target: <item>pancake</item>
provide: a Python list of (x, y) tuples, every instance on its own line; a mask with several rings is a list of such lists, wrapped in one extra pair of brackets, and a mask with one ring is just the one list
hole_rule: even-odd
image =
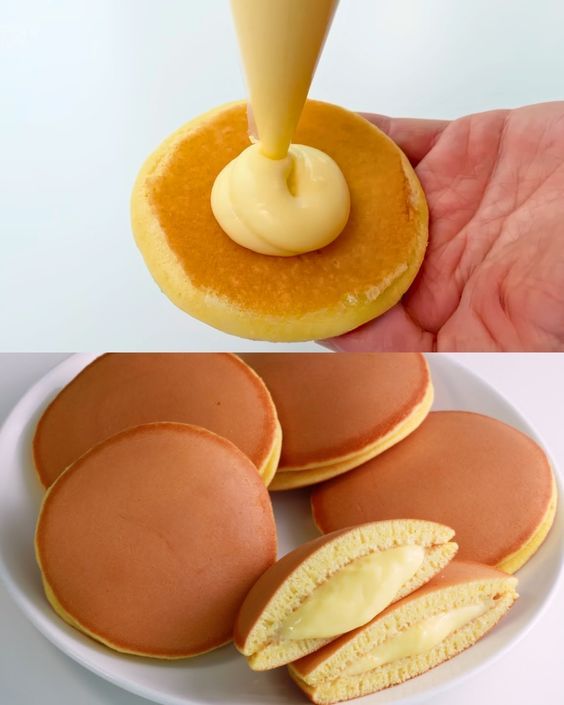
[[(408, 680), (444, 662), (477, 642), (504, 616), (517, 599), (516, 586), (517, 580), (496, 569), (476, 563), (454, 560), (441, 573), (420, 589), (392, 605), (370, 623), (340, 638), (313, 654), (289, 666), (289, 673), (314, 704), (325, 705), (366, 695)], [(449, 625), (444, 618), (454, 619)]]
[(289, 258), (258, 254), (236, 244), (223, 231), (213, 216), (210, 203), (212, 185), (222, 169), (249, 145), (246, 102), (224, 105), (186, 124), (165, 141), (147, 161), (139, 174), (132, 196), (132, 224), (136, 242), (155, 281), (172, 302), (191, 315), (223, 331), (248, 338), (278, 341), (295, 341), (326, 338), (347, 332), (385, 312), (397, 303), (412, 282), (422, 262), (428, 240), (428, 212), (424, 194), (413, 169), (399, 148), (383, 133), (361, 116), (331, 104), (308, 100), (293, 141), (321, 149), (336, 161), (348, 182), (352, 208), (347, 226), (334, 242), (320, 250)]
[(94, 447), (62, 474), (45, 495), (36, 530), (36, 553), (47, 597), (55, 610), (65, 621), (113, 649), (127, 653), (170, 659), (194, 656), (231, 641), (234, 621), (243, 599), (255, 581), (276, 559), (276, 532), (269, 495), (252, 462), (230, 442), (200, 427), (162, 422), (128, 429)]
[(545, 538), (553, 522), (556, 506), (556, 488), (549, 462), (543, 450), (529, 437), (496, 419), (469, 412), (446, 411), (431, 413), (417, 431), (400, 444), (341, 478), (337, 478), (315, 489), (311, 497), (314, 520), (321, 530), (327, 532), (362, 522), (402, 517), (424, 518), (452, 526), (456, 533), (460, 559), (474, 560), (513, 573), (531, 557)]
[(421, 586), (442, 569), (456, 553), (457, 545), (450, 541), (454, 533), (450, 528), (430, 522), (405, 520), (369, 523), (320, 537), (303, 545), (286, 555), (262, 575), (246, 597), (236, 622), (234, 636), (235, 647), (246, 656), (251, 669), (261, 671), (284, 665), (323, 646), (351, 628), (365, 623), (389, 604)]
[(377, 455), (401, 440), (421, 423), (430, 409), (433, 399), (433, 388), (425, 358), (417, 353), (315, 354), (259, 354), (241, 356), (262, 378), (272, 394), (283, 431), (283, 441), (279, 469), (269, 489), (280, 490), (309, 485), (343, 473)]
[(120, 353), (103, 355), (90, 364), (61, 391), (44, 412), (37, 426), (33, 443), (35, 465), (42, 484), (47, 488), (64, 469), (94, 445), (126, 428), (153, 422), (168, 421), (194, 424), (207, 428), (232, 441), (252, 460), (265, 482), (269, 483), (277, 467), (281, 443), (281, 433), (274, 405), (266, 387), (253, 371), (234, 355), (213, 353), (197, 354), (175, 353)]

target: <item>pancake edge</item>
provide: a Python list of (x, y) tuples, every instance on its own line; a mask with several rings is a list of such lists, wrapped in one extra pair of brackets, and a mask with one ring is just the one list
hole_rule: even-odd
[(513, 574), (525, 565), (539, 549), (547, 537), (555, 518), (558, 500), (558, 493), (554, 474), (554, 470), (551, 466), (552, 480), (552, 489), (550, 498), (547, 509), (540, 523), (538, 524), (533, 533), (517, 550), (509, 554), (496, 564), (496, 568), (509, 574)]
[(429, 376), (428, 384), (421, 401), (397, 424), (389, 432), (358, 452), (325, 464), (314, 465), (301, 470), (289, 470), (279, 469), (269, 487), (271, 491), (281, 491), (313, 485), (345, 473), (372, 459), (400, 442), (417, 429), (427, 416), (432, 406), (434, 399), (434, 389)]

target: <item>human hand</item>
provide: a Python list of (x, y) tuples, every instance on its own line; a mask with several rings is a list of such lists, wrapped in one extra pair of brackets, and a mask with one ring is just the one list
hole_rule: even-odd
[(564, 350), (564, 102), (557, 102), (473, 115), (450, 122), (390, 118), (372, 115), (365, 116), (397, 142), (413, 164), (427, 196), (430, 212), (430, 238), (426, 257), (418, 277), (401, 302), (379, 318), (347, 334), (323, 343), (334, 349), (352, 351), (370, 350), (471, 351), (523, 350), (548, 351)]

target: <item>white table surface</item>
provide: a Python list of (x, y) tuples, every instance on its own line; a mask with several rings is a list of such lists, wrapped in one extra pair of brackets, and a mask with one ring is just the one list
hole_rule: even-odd
[[(150, 349), (269, 349), (268, 344), (253, 344), (220, 333), (182, 314), (158, 291), (133, 244), (127, 205), (133, 181), (143, 160), (167, 134), (192, 117), (216, 105), (245, 96), (227, 0), (0, 0), (0, 242), (0, 337), (3, 350)], [(564, 69), (562, 42), (564, 7), (562, 0), (342, 0), (311, 95), (356, 109), (399, 115), (452, 118), (471, 112), (562, 98)], [(292, 347), (313, 349), (314, 343)]]
[[(0, 584), (0, 705), (101, 705), (142, 705), (148, 701), (120, 690), (95, 676), (58, 651), (32, 627), (18, 610)], [(564, 651), (564, 582), (540, 620), (523, 640), (497, 663), (433, 700), (433, 705), (497, 705), (504, 702), (513, 705), (559, 705), (562, 701), (562, 655)], [(560, 467), (564, 469), (564, 435), (562, 431), (562, 399), (564, 395), (564, 355), (506, 354), (458, 354), (449, 356), (472, 369), (495, 386), (524, 414), (541, 435)], [(0, 422), (20, 396), (37, 378), (66, 356), (62, 355), (15, 355), (0, 355)]]

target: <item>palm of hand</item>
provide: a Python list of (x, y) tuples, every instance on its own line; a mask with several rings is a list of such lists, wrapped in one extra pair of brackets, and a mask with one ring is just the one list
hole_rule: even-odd
[(334, 341), (339, 349), (410, 350), (564, 350), (564, 103), (552, 103), (513, 110), (476, 114), (450, 123), (373, 119), (403, 147), (414, 165), (427, 195), (430, 211), (430, 239), (426, 258), (418, 278), (401, 303), (380, 318)]

